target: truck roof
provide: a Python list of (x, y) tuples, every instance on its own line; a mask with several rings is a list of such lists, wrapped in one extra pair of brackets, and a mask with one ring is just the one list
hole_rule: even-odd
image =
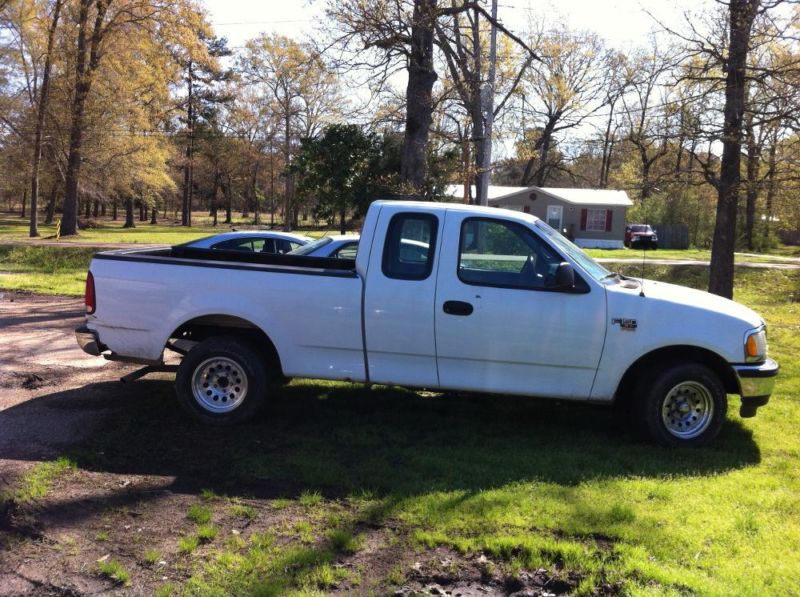
[(462, 213), (467, 213), (476, 215), (499, 216), (529, 223), (534, 223), (540, 219), (535, 216), (519, 211), (487, 206), (470, 205), (458, 203), (427, 201), (383, 200), (375, 200), (372, 205), (407, 208), (414, 207), (428, 209), (435, 209), (438, 211), (450, 211)]

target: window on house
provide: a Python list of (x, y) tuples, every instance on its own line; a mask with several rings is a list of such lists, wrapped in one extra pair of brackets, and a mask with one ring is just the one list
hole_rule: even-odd
[(602, 232), (606, 232), (607, 210), (605, 209), (587, 209), (586, 231)]

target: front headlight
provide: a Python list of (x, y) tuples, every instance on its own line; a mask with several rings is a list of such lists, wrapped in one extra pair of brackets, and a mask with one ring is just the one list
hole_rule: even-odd
[(745, 336), (744, 346), (745, 362), (760, 362), (766, 360), (768, 348), (767, 342), (766, 329), (764, 325), (748, 332)]

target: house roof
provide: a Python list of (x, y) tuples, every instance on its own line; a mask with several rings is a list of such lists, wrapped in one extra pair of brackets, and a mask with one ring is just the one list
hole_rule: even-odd
[(577, 205), (584, 205), (591, 206), (595, 205), (610, 206), (632, 206), (632, 202), (625, 191), (600, 189), (556, 188), (541, 188), (532, 186), (523, 188), (517, 187), (495, 187), (508, 189), (506, 193), (489, 198), (490, 203), (496, 203), (503, 199), (526, 191), (530, 193), (540, 193)]
[[(519, 192), (524, 191), (529, 187), (517, 187), (507, 186), (489, 185), (488, 190), (488, 198), (490, 201), (497, 198)], [(464, 185), (447, 185), (445, 189), (445, 196), (463, 200), (464, 190)], [(476, 197), (476, 188), (473, 184), (471, 187), (471, 196)]]

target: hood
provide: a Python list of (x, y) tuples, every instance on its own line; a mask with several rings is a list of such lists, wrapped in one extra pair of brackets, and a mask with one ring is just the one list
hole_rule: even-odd
[[(667, 303), (679, 306), (684, 306), (693, 310), (706, 312), (715, 316), (725, 316), (745, 323), (752, 329), (764, 323), (760, 315), (751, 309), (736, 302), (707, 292), (673, 284), (645, 279), (644, 284), (644, 292), (645, 298), (640, 298), (641, 301), (651, 301)], [(628, 285), (622, 284), (607, 287), (609, 291), (615, 291), (638, 294), (638, 284), (635, 290)]]

